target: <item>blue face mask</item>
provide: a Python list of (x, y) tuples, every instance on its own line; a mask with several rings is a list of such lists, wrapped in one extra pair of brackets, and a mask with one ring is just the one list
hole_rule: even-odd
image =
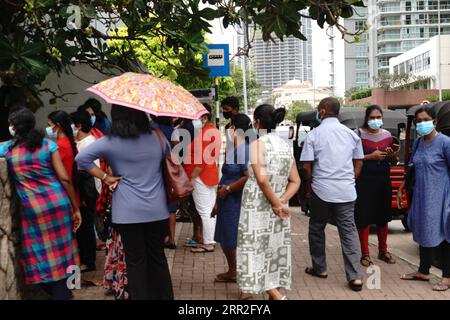
[(91, 124), (93, 127), (96, 121), (96, 117), (97, 116), (93, 115), (90, 117)]
[(57, 135), (54, 131), (53, 133), (53, 127), (46, 127), (46, 132), (49, 138), (54, 139), (58, 136)]
[(320, 118), (320, 114), (318, 110), (316, 113), (316, 120), (320, 125), (322, 121), (322, 119)]
[(435, 128), (434, 125), (433, 121), (422, 121), (424, 122), (417, 123), (416, 126), (416, 130), (419, 135), (423, 137), (431, 133), (434, 129)]
[(374, 130), (379, 129), (381, 128), (383, 124), (383, 120), (381, 119), (376, 119), (368, 121), (368, 124), (369, 128), (374, 129)]

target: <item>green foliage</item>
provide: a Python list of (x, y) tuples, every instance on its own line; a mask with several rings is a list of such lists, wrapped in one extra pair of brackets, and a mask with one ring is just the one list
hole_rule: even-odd
[[(354, 7), (364, 6), (363, 1), (347, 0), (343, 1), (329, 0), (278, 0), (274, 1), (248, 0), (219, 1), (215, 0), (184, 0), (162, 1), (128, 0), (11, 0), (2, 2), (2, 9), (0, 13), (0, 78), (4, 86), (21, 88), (32, 104), (31, 108), (37, 108), (43, 103), (39, 99), (40, 91), (39, 87), (49, 72), (71, 72), (70, 67), (75, 61), (87, 64), (91, 67), (107, 75), (112, 74), (112, 70), (140, 72), (138, 55), (147, 55), (141, 51), (147, 51), (154, 56), (152, 66), (164, 61), (167, 65), (159, 65), (154, 71), (163, 70), (163, 76), (180, 79), (180, 75), (205, 76), (205, 70), (198, 64), (197, 55), (205, 50), (205, 34), (212, 32), (210, 21), (221, 17), (224, 27), (240, 25), (243, 21), (261, 28), (264, 40), (268, 41), (275, 37), (282, 39), (290, 35), (304, 40), (306, 36), (301, 33), (301, 10), (307, 9), (311, 19), (316, 20), (319, 26), (324, 28), (325, 24), (338, 26), (341, 34), (359, 36), (350, 32), (339, 24), (339, 17), (351, 17), (354, 13)], [(80, 14), (80, 26), (70, 27), (69, 21), (77, 21), (69, 10), (73, 5), (78, 6)], [(124, 40), (122, 47), (108, 46), (109, 40)], [(158, 38), (160, 46), (156, 49), (154, 43), (146, 43), (147, 36), (153, 39)], [(126, 26), (127, 35), (117, 34), (117, 26)], [(134, 41), (142, 42), (137, 48), (138, 53), (134, 50)], [(173, 61), (174, 55), (179, 55), (179, 65)]]
[(372, 95), (372, 89), (370, 88), (363, 88), (365, 89), (361, 89), (351, 94), (351, 100), (357, 100), (369, 97)]
[(295, 122), (297, 117), (298, 113), (302, 112), (311, 111), (314, 109), (312, 105), (306, 102), (296, 101), (295, 101), (289, 106), (286, 118), (291, 121)]
[(353, 87), (345, 91), (345, 95), (344, 93), (345, 98), (350, 98), (352, 94), (360, 90), (362, 88), (358, 87)]
[[(450, 91), (448, 90), (444, 90), (442, 93), (442, 101), (450, 101)], [(435, 102), (439, 101), (439, 95), (435, 95), (433, 96), (429, 96), (425, 98), (427, 100), (431, 102)]]

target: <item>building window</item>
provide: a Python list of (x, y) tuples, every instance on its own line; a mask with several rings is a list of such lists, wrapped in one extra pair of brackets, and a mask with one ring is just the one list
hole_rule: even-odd
[(393, 67), (393, 72), (394, 74), (398, 74), (399, 73), (399, 69), (398, 65), (397, 65)]
[(365, 22), (366, 21), (355, 21), (355, 30), (357, 31), (364, 30)]
[(405, 16), (405, 23), (406, 25), (410, 25), (411, 23), (411, 14), (410, 16), (409, 14)]
[(428, 70), (430, 67), (431, 62), (430, 57), (430, 53), (429, 51), (427, 52), (423, 54), (422, 53), (423, 70)]
[(425, 10), (425, 5), (424, 1), (417, 1), (417, 11), (420, 11)]
[(357, 57), (366, 57), (368, 53), (368, 48), (367, 46), (357, 45), (355, 47), (355, 53)]
[(356, 83), (367, 83), (368, 81), (368, 73), (366, 72), (357, 72), (356, 75)]
[(356, 69), (359, 70), (366, 70), (368, 67), (368, 60), (366, 59), (356, 59)]
[(406, 1), (405, 6), (405, 10), (407, 11), (411, 11), (411, 7), (412, 9), (411, 5), (411, 1)]

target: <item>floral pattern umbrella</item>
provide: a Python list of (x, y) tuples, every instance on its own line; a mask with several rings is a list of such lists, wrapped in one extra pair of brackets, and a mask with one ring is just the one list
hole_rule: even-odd
[(172, 82), (152, 76), (148, 74), (141, 74), (129, 72), (106, 80), (86, 89), (87, 90), (101, 97), (108, 103), (121, 105), (143, 111), (158, 116), (180, 117), (190, 119), (197, 119), (208, 112), (203, 106), (201, 102), (185, 89), (172, 83)]

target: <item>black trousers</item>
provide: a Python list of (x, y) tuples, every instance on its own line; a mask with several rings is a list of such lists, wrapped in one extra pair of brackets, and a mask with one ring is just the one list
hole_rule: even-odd
[(85, 207), (80, 208), (82, 219), (82, 223), (76, 234), (79, 249), (80, 259), (81, 264), (84, 264), (91, 268), (95, 268), (96, 256), (96, 240), (94, 228), (94, 222), (95, 208)]
[[(442, 265), (442, 277), (446, 278), (450, 278), (450, 245), (447, 241), (443, 241), (437, 248), (440, 250)], [(419, 251), (420, 249), (420, 263), (419, 272), (424, 274), (428, 274), (432, 264), (432, 250), (435, 248), (424, 247), (420, 246)]]
[(52, 300), (69, 300), (71, 297), (71, 291), (68, 289), (67, 284), (67, 279), (63, 279), (58, 281), (45, 283), (41, 283), (40, 286), (46, 293), (50, 295)]
[(124, 248), (126, 265), (128, 278), (128, 287), (131, 300), (174, 300), (171, 278), (164, 250), (164, 239), (168, 233), (168, 220), (147, 223), (127, 224), (115, 224), (114, 226), (120, 233)]

